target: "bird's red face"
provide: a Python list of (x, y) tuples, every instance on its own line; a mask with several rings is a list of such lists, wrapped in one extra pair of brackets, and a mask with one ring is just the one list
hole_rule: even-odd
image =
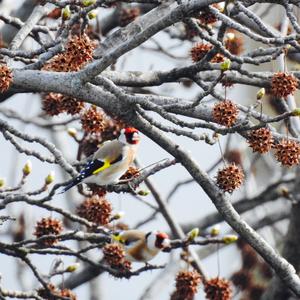
[(169, 237), (166, 233), (161, 232), (157, 232), (156, 234), (155, 247), (157, 247), (159, 249), (163, 249), (170, 246), (170, 242)]
[(128, 127), (123, 130), (123, 131), (126, 138), (126, 142), (130, 144), (138, 144), (140, 140), (139, 133), (137, 129), (133, 127)]

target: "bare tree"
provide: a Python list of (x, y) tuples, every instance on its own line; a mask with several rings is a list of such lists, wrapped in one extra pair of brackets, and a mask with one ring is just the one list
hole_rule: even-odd
[[(300, 109), (296, 107), (300, 75), (298, 68), (300, 45), (299, 0), (265, 1), (240, 0), (230, 1), (202, 0), (194, 1), (128, 0), (123, 2), (106, 0), (24, 0), (17, 9), (7, 1), (0, 1), (1, 38), (0, 45), (0, 111), (1, 153), (14, 155), (11, 163), (4, 161), (10, 175), (7, 183), (0, 178), (1, 234), (0, 253), (16, 266), (19, 290), (5, 288), (6, 271), (1, 270), (0, 298), (43, 299), (78, 299), (72, 290), (87, 283), (91, 299), (102, 299), (101, 287), (94, 279), (106, 272), (117, 278), (132, 278), (154, 269), (155, 277), (141, 295), (139, 299), (161, 299), (158, 292), (167, 287), (172, 290), (169, 299), (193, 299), (200, 296), (209, 299), (300, 299), (300, 252), (299, 215)], [(141, 161), (149, 152), (139, 152), (134, 163), (121, 178), (120, 183), (107, 185), (80, 184), (62, 197), (57, 193), (73, 180), (102, 143), (118, 138), (122, 129), (132, 126), (169, 155), (158, 162), (150, 157), (151, 166), (142, 166)], [(157, 217), (163, 218), (169, 229), (170, 245), (162, 250), (171, 260), (168, 265), (131, 265), (125, 247), (111, 240), (116, 231), (130, 229), (120, 220), (122, 213), (113, 209), (109, 197), (117, 194), (121, 197), (135, 198), (145, 207), (130, 230), (153, 224)], [(172, 212), (172, 201), (183, 188), (191, 188), (195, 203), (203, 193), (213, 204), (217, 211), (185, 223)], [(209, 256), (218, 257), (220, 249), (237, 241), (237, 248), (230, 247), (233, 260), (239, 249), (242, 263), (240, 270), (229, 270), (234, 273), (228, 279), (211, 275), (203, 259)], [(206, 150), (208, 159), (214, 156), (209, 169), (203, 168), (208, 164), (194, 158), (188, 150), (192, 142)], [(176, 170), (183, 176), (167, 178), (169, 195), (162, 192), (162, 186), (152, 180), (162, 172)], [(34, 225), (29, 208), (39, 209), (41, 218)], [(17, 159), (26, 156), (34, 162), (28, 161), (22, 169)], [(51, 257), (50, 264), (40, 262), (45, 257)], [(34, 278), (34, 284), (27, 282), (26, 277)], [(55, 168), (58, 178), (53, 175), (51, 164)]]

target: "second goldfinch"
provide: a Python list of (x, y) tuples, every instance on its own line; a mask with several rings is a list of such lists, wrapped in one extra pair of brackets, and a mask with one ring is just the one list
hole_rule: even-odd
[(162, 232), (154, 231), (146, 233), (142, 231), (138, 230), (128, 230), (119, 232), (112, 235), (113, 240), (117, 241), (122, 244), (125, 250), (126, 254), (126, 259), (132, 262), (142, 262), (146, 263), (154, 258), (159, 252), (165, 248), (170, 247), (170, 242), (169, 238), (167, 234)]
[(91, 160), (90, 159), (74, 180), (63, 189), (61, 193), (65, 192), (71, 188), (81, 183), (92, 183), (102, 186), (117, 183), (119, 179), (128, 169), (133, 162), (136, 155), (137, 148), (140, 138), (137, 129), (131, 127), (127, 127), (121, 131), (119, 138), (111, 141), (108, 141), (102, 144)]

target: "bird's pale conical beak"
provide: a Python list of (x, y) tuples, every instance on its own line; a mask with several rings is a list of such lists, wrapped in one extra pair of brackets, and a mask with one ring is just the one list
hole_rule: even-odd
[(167, 238), (163, 240), (162, 244), (163, 250), (165, 248), (169, 248), (171, 245), (170, 239), (167, 239)]

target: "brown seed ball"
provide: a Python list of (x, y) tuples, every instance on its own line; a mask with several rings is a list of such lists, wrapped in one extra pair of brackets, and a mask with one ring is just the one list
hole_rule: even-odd
[(179, 271), (176, 277), (176, 289), (172, 295), (170, 300), (181, 300), (179, 299), (191, 300), (193, 299), (198, 290), (198, 287), (201, 281), (201, 277), (199, 273), (196, 271)]
[(13, 78), (12, 73), (8, 66), (4, 64), (0, 64), (0, 93), (2, 93), (8, 90)]
[(271, 279), (273, 276), (273, 271), (267, 263), (263, 262), (262, 262), (259, 267), (262, 275), (267, 279)]
[(231, 164), (222, 169), (218, 171), (217, 178), (217, 184), (219, 188), (226, 192), (232, 193), (235, 190), (239, 188), (242, 184), (244, 180), (244, 176), (243, 172), (239, 167), (234, 164)]
[(206, 299), (213, 300), (228, 300), (232, 299), (232, 291), (230, 283), (228, 280), (220, 278), (217, 278), (219, 277), (208, 280), (205, 284), (204, 290), (206, 294)]
[(54, 116), (64, 112), (64, 107), (62, 103), (63, 95), (58, 93), (49, 93), (43, 97), (42, 104), (42, 108), (45, 112), (47, 115)]
[(226, 152), (225, 151), (224, 158), (231, 164), (233, 164), (241, 166), (243, 165), (243, 159), (241, 151), (240, 151), (237, 149), (233, 149)]
[(70, 68), (75, 71), (79, 68), (80, 69), (88, 62), (93, 59), (93, 52), (95, 48), (95, 42), (90, 39), (86, 34), (82, 34), (84, 35), (75, 35), (71, 36), (66, 46), (66, 53), (72, 58)]
[(131, 8), (124, 8), (121, 10), (119, 18), (120, 26), (123, 27), (127, 26), (127, 25), (135, 20), (140, 14), (140, 10), (138, 7), (135, 7)]
[(196, 45), (191, 48), (190, 53), (191, 57), (193, 61), (193, 62), (197, 62), (201, 60), (212, 48), (212, 45), (205, 43), (197, 43)]
[[(198, 18), (201, 24), (205, 24), (206, 25), (210, 24), (214, 24), (218, 19), (216, 15), (209, 11), (209, 9), (205, 8), (200, 14), (200, 16)], [(213, 6), (215, 6), (214, 4)], [(216, 8), (218, 8), (217, 6)]]
[(78, 114), (84, 109), (84, 102), (72, 97), (68, 96), (63, 96), (62, 101), (62, 107), (66, 113), (73, 115)]
[(259, 262), (257, 254), (253, 248), (249, 245), (246, 245), (242, 250), (241, 254), (242, 256), (242, 262), (243, 268), (249, 270), (255, 268), (258, 263)]
[[(38, 295), (44, 299), (47, 300), (54, 300), (54, 296), (52, 296), (56, 294), (58, 290), (54, 284), (50, 283), (47, 286), (49, 290), (48, 292), (45, 288), (41, 288), (37, 290)], [(50, 294), (49, 292), (50, 290)]]
[(271, 92), (273, 96), (287, 98), (288, 95), (293, 95), (297, 89), (298, 87), (298, 80), (294, 75), (282, 72), (278, 72), (273, 75), (271, 83)]
[(126, 172), (120, 179), (121, 180), (127, 180), (135, 178), (139, 176), (140, 174), (139, 170), (135, 167), (130, 166), (128, 170)]
[(262, 153), (260, 154), (266, 153), (272, 148), (273, 142), (273, 137), (271, 132), (270, 129), (266, 128), (259, 128), (261, 129), (254, 130), (249, 133), (247, 141), (248, 142), (250, 147), (252, 148), (253, 152), (257, 152)]
[(284, 139), (279, 143), (280, 144), (275, 145), (275, 156), (278, 161), (283, 165), (289, 167), (299, 164), (300, 150), (300, 144), (297, 142), (292, 140)]
[(69, 39), (65, 47), (65, 51), (53, 57), (49, 62), (44, 65), (43, 70), (49, 71), (66, 72), (76, 71), (80, 70), (83, 66), (93, 58), (93, 52), (95, 47), (95, 43), (85, 34), (81, 35), (72, 35)]
[(93, 106), (86, 111), (84, 113), (81, 117), (81, 121), (82, 125), (84, 131), (88, 133), (95, 133), (103, 131), (105, 127), (105, 118), (104, 113), (98, 110), (97, 107)]
[(263, 294), (265, 290), (265, 287), (264, 287), (260, 285), (255, 285), (251, 286), (251, 287), (248, 292), (249, 298), (249, 300), (257, 300), (261, 299), (261, 297)]
[[(62, 232), (63, 228), (62, 223), (60, 220), (51, 218), (52, 217), (47, 217), (49, 218), (42, 218), (42, 220), (38, 221), (36, 225), (34, 235), (38, 238), (42, 237), (46, 235), (58, 235)], [(51, 238), (41, 241), (41, 244), (45, 246), (51, 246), (57, 243), (59, 239)]]
[(232, 127), (236, 122), (238, 115), (238, 111), (239, 113), (237, 106), (233, 102), (229, 100), (225, 100), (218, 103), (214, 105), (212, 115), (214, 121), (219, 124), (228, 127)]
[(112, 267), (119, 270), (120, 271), (124, 271), (122, 272), (129, 271), (131, 268), (131, 262), (127, 261), (125, 258), (126, 254), (124, 248), (119, 244), (115, 243), (111, 243), (104, 246), (103, 249), (104, 260)]
[(243, 50), (244, 41), (242, 35), (237, 31), (232, 29), (227, 31), (227, 37), (224, 42), (224, 44), (225, 48), (232, 54), (235, 55), (239, 55), (243, 52), (244, 48)]
[(101, 198), (97, 196), (92, 197), (84, 200), (81, 204), (77, 209), (78, 215), (83, 218), (98, 225), (105, 225), (109, 223), (110, 221), (111, 216), (112, 208), (111, 204), (104, 198)]
[(77, 297), (75, 293), (74, 293), (69, 289), (64, 289), (60, 290), (57, 294), (59, 296), (64, 297), (71, 300), (77, 300)]
[(234, 273), (231, 278), (232, 283), (241, 290), (245, 290), (246, 289), (252, 284), (252, 280), (251, 275), (250, 273), (244, 270), (240, 270), (240, 271)]

